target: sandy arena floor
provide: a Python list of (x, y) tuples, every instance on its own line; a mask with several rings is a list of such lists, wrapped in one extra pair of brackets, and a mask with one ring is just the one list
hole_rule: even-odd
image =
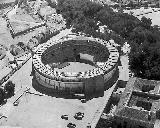
[(55, 71), (66, 72), (83, 72), (94, 69), (95, 67), (91, 65), (83, 63), (75, 62), (69, 62), (70, 65), (67, 66), (61, 69), (55, 68), (54, 69)]

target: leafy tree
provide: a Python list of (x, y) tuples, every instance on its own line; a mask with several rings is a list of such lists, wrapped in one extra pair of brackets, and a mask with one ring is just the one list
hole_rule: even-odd
[[(113, 13), (113, 10), (110, 10), (108, 9), (106, 10), (106, 9), (101, 9), (100, 11), (97, 12), (97, 14), (96, 14), (96, 19), (101, 22), (102, 24), (106, 25), (107, 24), (108, 26), (111, 26), (111, 24), (113, 22), (112, 20), (113, 20), (113, 14), (115, 14)], [(108, 11), (107, 11), (108, 10)]]
[(135, 41), (133, 42), (139, 44), (139, 45), (145, 41), (146, 35), (147, 34), (145, 34), (147, 30), (143, 27), (139, 26), (139, 27), (134, 28), (132, 32), (131, 32), (129, 36), (129, 40)]
[(24, 43), (22, 42), (18, 42), (18, 44), (17, 45), (21, 47), (25, 46), (24, 45)]
[(131, 15), (124, 13), (118, 13), (111, 19), (113, 19), (112, 21), (112, 25), (109, 27), (116, 32), (124, 38), (128, 38), (130, 34), (133, 30), (134, 28), (140, 24), (140, 21), (138, 19)]
[(144, 27), (147, 29), (150, 29), (152, 22), (150, 18), (147, 18), (143, 16), (141, 19), (142, 25)]
[(135, 76), (148, 79), (152, 79), (159, 80), (160, 70), (160, 48), (157, 48), (156, 44), (151, 44), (148, 42), (146, 42), (140, 45), (137, 44), (136, 50), (132, 51), (131, 50), (130, 59), (130, 68), (135, 74)]
[(5, 99), (4, 94), (5, 94), (3, 89), (1, 87), (0, 90), (0, 106), (4, 101), (4, 97)]
[(11, 45), (10, 48), (10, 53), (14, 56), (15, 56), (23, 52), (24, 52), (21, 47), (20, 47), (16, 45)]
[(93, 31), (92, 30), (98, 27), (96, 25), (97, 23), (95, 19), (94, 19), (96, 12), (100, 10), (101, 8), (101, 6), (89, 1), (90, 0), (66, 0), (64, 1), (60, 1), (61, 4), (58, 4), (57, 8), (58, 12), (62, 14), (62, 15), (65, 19), (67, 24), (67, 27), (74, 27), (74, 31), (77, 32), (88, 32), (89, 30)]
[(22, 42), (18, 42), (18, 44), (17, 45), (23, 49), (25, 52), (27, 48), (27, 46)]
[(56, 6), (56, 5), (55, 1), (49, 0), (45, 0), (47, 1), (49, 6), (53, 8), (57, 7)]
[(125, 41), (125, 40), (126, 39), (122, 38), (123, 37), (114, 32), (111, 32), (110, 34), (110, 38), (114, 40), (115, 42), (116, 43), (120, 45), (123, 45)]
[(11, 82), (13, 81), (8, 81), (5, 85), (4, 87), (5, 93), (6, 94), (5, 97), (8, 98), (12, 97), (14, 94), (15, 86), (16, 85)]
[(128, 5), (129, 7), (134, 8), (134, 4), (133, 1), (130, 1)]

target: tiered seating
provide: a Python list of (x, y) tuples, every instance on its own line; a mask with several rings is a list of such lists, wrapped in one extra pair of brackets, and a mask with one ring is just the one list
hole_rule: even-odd
[(56, 67), (59, 69), (61, 69), (70, 65), (70, 63), (66, 62), (61, 64), (60, 64)]
[[(109, 57), (100, 68), (95, 68), (95, 69), (84, 72), (76, 72), (78, 73), (74, 74), (75, 80), (77, 76), (79, 79), (87, 77), (86, 78), (95, 76), (100, 75), (104, 73), (110, 69), (117, 63), (119, 56), (119, 55), (118, 51), (107, 42), (102, 40), (90, 37), (80, 37), (82, 36), (71, 39), (72, 38), (65, 38), (58, 41), (56, 41), (52, 42), (52, 39), (46, 43), (41, 46), (35, 54), (35, 55), (33, 58), (33, 63), (34, 65), (37, 69), (38, 70), (43, 73), (47, 73), (46, 69), (47, 70), (51, 70), (52, 69), (45, 68), (44, 64), (42, 63), (41, 56), (45, 55), (50, 54), (50, 49), (54, 49), (59, 47), (66, 46), (76, 47), (77, 51), (79, 52), (86, 53), (91, 55), (95, 53), (97, 53), (96, 56), (98, 59), (97, 55), (102, 56), (105, 58), (106, 55), (103, 54), (103, 51), (100, 55), (98, 52), (102, 48), (102, 50), (105, 46), (108, 50), (110, 54)], [(67, 72), (69, 73), (62, 72), (64, 73), (52, 71), (52, 76), (57, 78), (60, 79), (64, 78), (63, 79), (67, 77), (69, 80), (69, 76), (72, 76), (72, 73)], [(57, 55), (57, 57), (63, 58), (65, 54), (63, 55), (59, 55), (61, 54), (59, 53), (63, 51), (58, 50), (59, 52), (55, 54)], [(72, 40), (82, 40), (84, 41), (79, 41), (77, 44), (76, 41), (70, 41)], [(67, 48), (65, 52), (65, 49), (64, 51), (67, 55)], [(83, 45), (84, 47), (82, 48), (79, 46)], [(86, 41), (83, 40), (90, 40), (90, 42)], [(98, 45), (99, 42), (102, 45)], [(96, 46), (98, 49), (98, 51), (97, 52)], [(63, 42), (64, 40), (68, 42)], [(71, 49), (73, 50), (72, 47)], [(92, 42), (93, 40), (93, 44)], [(103, 48), (102, 46), (103, 44)]]

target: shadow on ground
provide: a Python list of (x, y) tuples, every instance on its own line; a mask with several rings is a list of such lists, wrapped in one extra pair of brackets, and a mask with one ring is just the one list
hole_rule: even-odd
[[(51, 88), (44, 87), (43, 85), (39, 84), (35, 78), (34, 76), (32, 80), (32, 85), (35, 90), (43, 94), (54, 97), (68, 99), (76, 99), (83, 100), (85, 99), (87, 101), (92, 99), (94, 98), (96, 97), (93, 97), (88, 99), (87, 100), (85, 96), (71, 94), (70, 92), (66, 92), (66, 90), (64, 91), (60, 90), (56, 90)], [(117, 69), (113, 75), (111, 79), (109, 79), (107, 83), (105, 83), (104, 87), (104, 91), (107, 90), (115, 84), (118, 79), (119, 75), (119, 70)]]
[(50, 96), (59, 98), (72, 99), (79, 99), (80, 100), (86, 98), (82, 96), (76, 96), (72, 94), (68, 93), (70, 92), (62, 91), (58, 90), (58, 91), (51, 88), (44, 87), (43, 85), (39, 84), (35, 78), (33, 77), (32, 81), (32, 85), (35, 90), (43, 94)]

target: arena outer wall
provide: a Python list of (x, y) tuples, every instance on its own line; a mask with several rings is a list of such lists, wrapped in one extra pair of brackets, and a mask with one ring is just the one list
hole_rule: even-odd
[[(111, 43), (100, 39), (99, 39), (91, 37), (79, 36), (68, 36), (66, 37), (61, 39), (57, 41), (52, 41), (52, 39), (43, 44), (40, 45), (35, 53), (34, 52), (33, 59), (33, 67), (36, 80), (40, 85), (53, 90), (53, 92), (61, 92), (71, 94), (84, 94), (86, 98), (96, 97), (103, 96), (105, 91), (104, 86), (108, 86), (108, 88), (112, 86), (107, 84), (107, 81), (111, 81), (113, 77), (118, 69), (119, 54), (117, 49), (110, 44)], [(60, 44), (63, 42), (68, 41), (71, 40), (87, 40), (94, 41), (101, 44), (107, 48), (109, 52), (109, 56), (107, 61), (98, 63), (98, 67), (96, 67), (92, 70), (87, 71), (83, 72), (75, 72), (77, 73), (69, 72), (60, 72), (52, 70), (51, 67), (44, 65), (41, 60), (42, 56), (42, 55), (47, 49), (56, 44)]]

